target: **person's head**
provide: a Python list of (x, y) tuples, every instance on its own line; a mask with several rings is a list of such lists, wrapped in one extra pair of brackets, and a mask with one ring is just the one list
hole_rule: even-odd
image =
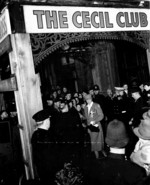
[(0, 114), (1, 120), (7, 119), (9, 116), (8, 112), (6, 110), (2, 110)]
[(126, 128), (123, 122), (116, 119), (112, 120), (114, 121), (109, 122), (107, 128), (106, 132), (106, 136), (105, 141), (108, 146), (114, 148), (123, 148), (128, 144), (129, 140), (129, 139)]
[(78, 104), (76, 106), (77, 111), (80, 112), (81, 110), (81, 106), (82, 105)]
[(76, 103), (77, 105), (79, 102), (79, 98), (77, 97), (75, 97)]
[(13, 118), (17, 117), (17, 111), (13, 110), (15, 111), (10, 111), (10, 117)]
[(133, 88), (131, 90), (131, 95), (134, 100), (140, 99), (138, 98), (141, 97), (140, 93), (140, 89), (137, 87)]
[(75, 92), (73, 96), (74, 98), (78, 97), (78, 92)]
[(124, 91), (122, 89), (120, 92), (119, 90), (119, 95), (122, 96), (124, 95)]
[(109, 97), (111, 97), (113, 94), (111, 89), (107, 89), (107, 92), (106, 92)]
[(47, 130), (50, 128), (50, 119), (51, 115), (49, 111), (45, 110), (40, 110), (42, 111), (39, 111), (32, 116), (33, 119), (35, 120), (36, 124), (37, 127), (40, 128)]
[(91, 88), (89, 89), (89, 93), (92, 97), (94, 95), (94, 91), (93, 88)]
[(94, 93), (95, 95), (99, 94), (99, 90), (100, 90), (98, 85), (94, 85), (93, 87)]
[(146, 82), (145, 84), (144, 82), (144, 89), (145, 91), (149, 91), (150, 89), (150, 82)]
[(86, 102), (84, 101), (82, 101), (81, 106), (82, 109), (84, 109), (86, 105)]
[(129, 85), (125, 84), (124, 83), (123, 88), (126, 92), (128, 90), (128, 86)]
[(52, 106), (54, 102), (53, 96), (49, 95), (46, 97), (46, 101), (48, 106)]
[(115, 87), (115, 92), (116, 96), (122, 96), (123, 94), (124, 89), (121, 87)]
[(85, 88), (82, 92), (83, 99), (84, 97), (85, 99), (85, 97), (88, 93), (88, 92)]
[(60, 106), (60, 99), (58, 98), (57, 97), (54, 101), (54, 107), (58, 109)]
[(68, 112), (68, 108), (69, 108), (66, 100), (64, 99), (63, 98), (60, 102), (60, 109), (63, 113), (64, 109), (66, 113), (67, 110)]
[(63, 86), (62, 88), (62, 92), (65, 93), (67, 93), (68, 90), (66, 86)]
[(57, 97), (57, 91), (55, 89), (52, 93), (53, 98), (56, 99)]
[(71, 95), (70, 91), (69, 93), (67, 93), (65, 97), (67, 101), (70, 100), (71, 100), (72, 95)]
[(72, 98), (72, 102), (74, 107), (76, 107), (76, 105), (77, 103), (75, 98)]
[(90, 104), (92, 102), (92, 98), (91, 94), (87, 94), (85, 97), (85, 102), (86, 100), (87, 104)]
[(144, 90), (144, 84), (140, 84), (140, 85), (139, 87), (142, 93)]
[(57, 95), (60, 96), (61, 94), (61, 89), (57, 89)]
[(143, 121), (142, 119), (138, 127), (134, 128), (133, 131), (135, 135), (139, 138), (146, 140), (150, 140), (150, 119), (144, 119)]
[(83, 97), (82, 93), (79, 93), (78, 96), (79, 99), (83, 99)]

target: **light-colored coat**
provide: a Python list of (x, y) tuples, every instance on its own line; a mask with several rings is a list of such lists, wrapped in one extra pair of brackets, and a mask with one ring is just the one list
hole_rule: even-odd
[(87, 119), (87, 123), (88, 127), (92, 122), (93, 127), (94, 125), (97, 126), (99, 128), (99, 132), (91, 132), (88, 128), (89, 135), (90, 133), (91, 145), (91, 151), (102, 151), (104, 146), (104, 142), (103, 133), (102, 127), (100, 122), (104, 117), (103, 111), (102, 110), (99, 104), (93, 102), (93, 104), (91, 108), (90, 109), (89, 114), (88, 112), (88, 108), (89, 107), (85, 106), (84, 110), (86, 121)]
[(84, 109), (85, 113), (85, 116), (87, 120), (87, 124), (90, 125), (90, 122), (93, 121), (96, 123), (99, 123), (104, 117), (103, 111), (102, 110), (99, 104), (93, 102), (93, 104), (91, 108), (90, 109), (89, 114), (88, 112), (88, 108), (86, 105)]

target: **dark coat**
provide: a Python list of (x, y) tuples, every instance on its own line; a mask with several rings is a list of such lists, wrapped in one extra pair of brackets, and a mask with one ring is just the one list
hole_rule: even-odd
[(101, 159), (98, 161), (97, 161), (91, 165), (90, 170), (90, 175), (89, 173), (90, 179), (90, 184), (95, 185), (134, 185), (141, 181), (146, 175), (145, 170), (137, 165), (131, 162), (132, 161), (125, 160), (125, 156), (120, 154), (114, 154), (110, 153), (108, 156), (108, 157)]
[(140, 123), (141, 119), (142, 119), (143, 109), (144, 106), (142, 97), (141, 97), (134, 103), (133, 110), (133, 118), (132, 125), (133, 127), (137, 127)]
[(62, 164), (67, 161), (73, 160), (73, 158), (77, 159), (78, 160), (81, 148), (83, 147), (83, 144), (84, 134), (81, 122), (81, 120), (77, 111), (78, 110), (73, 109), (66, 112), (61, 112), (59, 116), (59, 120), (57, 125), (56, 128), (56, 136), (59, 153), (60, 164)]
[(38, 175), (42, 181), (43, 182), (47, 183), (48, 182), (52, 182), (54, 177), (56, 166), (56, 154), (54, 153), (55, 151), (55, 143), (52, 136), (49, 131), (42, 129), (41, 130), (40, 128), (35, 131), (34, 132), (31, 139), (32, 148), (34, 165), (35, 165)]

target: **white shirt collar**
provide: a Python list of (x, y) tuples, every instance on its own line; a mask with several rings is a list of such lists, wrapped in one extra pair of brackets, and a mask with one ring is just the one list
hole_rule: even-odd
[(125, 154), (125, 148), (111, 148), (110, 146), (110, 153), (121, 154)]

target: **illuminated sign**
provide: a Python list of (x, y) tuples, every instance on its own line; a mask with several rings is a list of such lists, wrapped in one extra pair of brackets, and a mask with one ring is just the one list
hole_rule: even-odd
[(4, 9), (2, 12), (2, 14), (0, 16), (0, 43), (10, 34), (11, 34), (10, 20), (9, 15), (8, 9)]
[(147, 9), (141, 9), (119, 8), (110, 8), (88, 7), (80, 7), (58, 6), (34, 6), (24, 5), (23, 7), (24, 11), (24, 15), (26, 31), (28, 33), (49, 33), (72, 32), (95, 32), (118, 31), (130, 31), (135, 30), (133, 31), (149, 30), (150, 26), (150, 11)]

